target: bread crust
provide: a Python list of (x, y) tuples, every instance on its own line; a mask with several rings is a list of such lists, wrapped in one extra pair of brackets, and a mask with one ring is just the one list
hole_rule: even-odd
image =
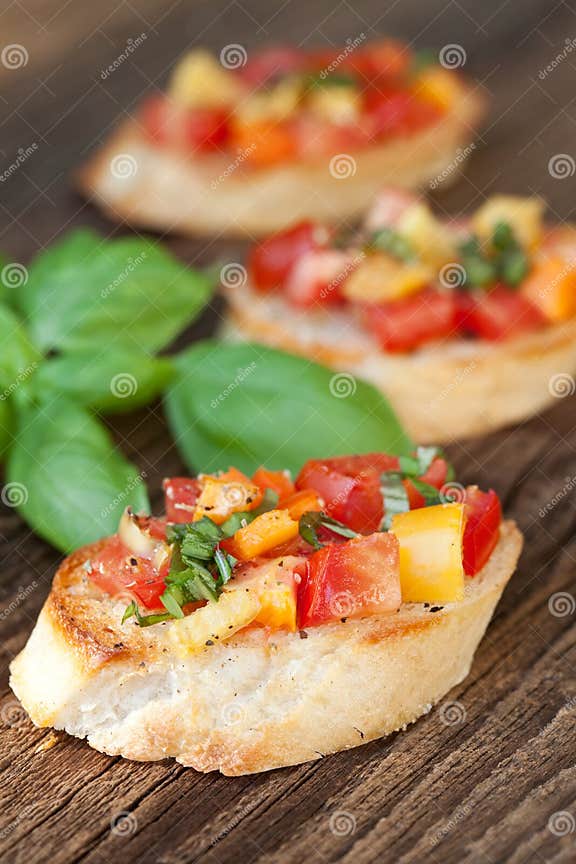
[(266, 235), (304, 217), (331, 223), (354, 217), (362, 213), (374, 194), (374, 189), (387, 184), (415, 189), (439, 178), (444, 182), (455, 179), (465, 155), (461, 148), (470, 140), (485, 114), (486, 101), (484, 93), (462, 84), (462, 96), (440, 122), (423, 131), (376, 146), (340, 155), (353, 158), (353, 173), (343, 179), (336, 179), (329, 171), (330, 158), (326, 157), (262, 168), (247, 167), (238, 156), (216, 154), (194, 159), (181, 151), (152, 145), (135, 119), (125, 120), (79, 171), (76, 178), (79, 189), (101, 207), (112, 218), (156, 230), (177, 232), (188, 235)]
[(228, 316), (219, 334), (227, 340), (256, 341), (304, 356), (371, 382), (387, 396), (408, 432), (419, 443), (440, 443), (485, 434), (533, 415), (564, 394), (561, 384), (556, 386), (557, 375), (576, 373), (576, 318), (498, 343), (457, 339), (427, 347), (408, 354), (389, 354), (382, 351), (375, 339), (356, 322), (348, 311), (310, 310), (295, 311), (283, 297), (259, 294), (248, 285), (224, 288), (229, 304)]
[(313, 627), (303, 634), (248, 628), (229, 640), (186, 656), (174, 652), (174, 621), (140, 630), (133, 622), (120, 623), (125, 602), (105, 596), (87, 577), (83, 564), (98, 550), (98, 543), (84, 548), (63, 562), (28, 643), (11, 665), (11, 686), (36, 725), (64, 729), (102, 752), (138, 760), (155, 760), (171, 757), (200, 771), (218, 770), (227, 775), (240, 775), (308, 761), (389, 734), (416, 720), (468, 674), (473, 655), (520, 554), (522, 537), (513, 522), (505, 522), (496, 549), (480, 575), (466, 581), (465, 600), (433, 612), (421, 604), (404, 604), (399, 612)]

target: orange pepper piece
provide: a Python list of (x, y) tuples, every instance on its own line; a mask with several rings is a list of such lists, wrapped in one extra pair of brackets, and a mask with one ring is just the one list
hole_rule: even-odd
[(232, 468), (218, 476), (206, 475), (200, 475), (201, 491), (196, 503), (192, 521), (197, 521), (206, 516), (217, 524), (221, 524), (232, 514), (236, 512), (249, 511), (258, 507), (262, 500), (263, 496), (262, 490), (245, 475), (236, 469)]
[(281, 500), (290, 496), (295, 492), (295, 487), (287, 471), (271, 471), (262, 466), (257, 469), (251, 480), (263, 491), (269, 489), (277, 493), (280, 501)]
[(555, 255), (536, 260), (522, 287), (522, 293), (533, 303), (537, 306), (550, 321), (557, 322), (564, 321), (576, 314), (576, 264), (568, 261), (559, 255)]
[(268, 511), (256, 517), (252, 522), (236, 531), (234, 535), (221, 543), (222, 548), (239, 560), (247, 561), (262, 555), (268, 551), (298, 536), (299, 527), (298, 522), (292, 519), (288, 511), (278, 509)]
[(288, 510), (289, 514), (292, 519), (297, 520), (305, 513), (311, 511), (322, 511), (325, 502), (320, 498), (315, 490), (309, 489), (305, 489), (295, 493), (280, 502), (282, 508)]

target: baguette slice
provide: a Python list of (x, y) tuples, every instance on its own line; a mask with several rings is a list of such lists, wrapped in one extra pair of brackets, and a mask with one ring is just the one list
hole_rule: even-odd
[(295, 309), (280, 295), (258, 293), (247, 285), (223, 288), (229, 302), (228, 316), (221, 330), (221, 336), (231, 341), (256, 341), (304, 356), (372, 383), (387, 396), (408, 432), (419, 443), (440, 443), (485, 434), (512, 423), (519, 422), (541, 410), (557, 398), (566, 395), (570, 385), (569, 376), (576, 374), (576, 318), (498, 343), (457, 339), (428, 346), (408, 354), (388, 354), (382, 350), (372, 335), (364, 330), (347, 311)]
[(235, 154), (209, 155), (195, 158), (173, 149), (153, 145), (135, 119), (126, 120), (78, 172), (77, 181), (80, 190), (105, 210), (109, 217), (151, 229), (178, 232), (186, 235), (247, 234), (252, 236), (270, 234), (304, 217), (332, 223), (360, 215), (372, 198), (375, 188), (388, 184), (414, 188), (455, 179), (467, 153), (462, 149), (472, 138), (485, 113), (485, 99), (482, 93), (462, 84), (462, 97), (438, 124), (405, 138), (396, 138), (384, 144), (341, 155), (344, 178), (337, 178), (330, 170), (330, 157), (260, 168), (247, 168)]
[(87, 740), (96, 750), (137, 760), (158, 760), (169, 756), (200, 771), (220, 770), (225, 775), (241, 775), (305, 762), (398, 731), (421, 716), (468, 674), (474, 653), (519, 556), (523, 538), (513, 522), (503, 523), (500, 540), (487, 565), (475, 578), (466, 580), (465, 600), (433, 611), (422, 604), (404, 604), (398, 613), (312, 627), (305, 633), (271, 632), (261, 628), (248, 628), (226, 641), (183, 655), (175, 649), (175, 631), (182, 622), (172, 621), (140, 630), (134, 623), (120, 624), (125, 603), (105, 595), (87, 579), (83, 564), (95, 553), (98, 543), (80, 550), (63, 562), (28, 643), (11, 665), (11, 686), (37, 726), (51, 726)]

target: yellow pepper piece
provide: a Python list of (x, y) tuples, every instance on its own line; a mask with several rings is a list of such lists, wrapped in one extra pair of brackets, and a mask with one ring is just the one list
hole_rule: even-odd
[(273, 584), (266, 584), (260, 595), (261, 608), (254, 622), (276, 629), (287, 629), (293, 632), (296, 630), (296, 593), (295, 584), (291, 585), (285, 582), (277, 582)]
[(306, 102), (310, 110), (327, 121), (338, 124), (357, 121), (360, 112), (362, 98), (359, 90), (351, 86), (332, 86), (318, 87), (309, 92)]
[(443, 111), (448, 111), (455, 103), (461, 94), (462, 86), (458, 77), (453, 72), (437, 66), (422, 71), (416, 80), (413, 88), (415, 95)]
[(171, 622), (170, 637), (178, 653), (185, 654), (197, 651), (229, 638), (255, 620), (261, 609), (260, 592), (254, 588), (246, 590), (223, 592), (217, 601), (210, 601), (204, 607), (197, 609), (182, 619)]
[(233, 73), (227, 70), (207, 50), (199, 49), (190, 52), (183, 57), (174, 70), (168, 91), (168, 95), (175, 102), (184, 108), (202, 108), (223, 107), (233, 104), (240, 97), (241, 89), (236, 78)]
[(250, 523), (244, 527), (239, 529), (229, 541), (225, 541), (223, 545), (226, 550), (236, 558), (242, 561), (247, 561), (262, 555), (266, 552), (296, 537), (299, 529), (298, 521), (292, 519), (287, 510), (276, 509), (265, 512), (258, 516)]
[(519, 243), (526, 249), (530, 250), (535, 248), (541, 240), (544, 203), (539, 198), (498, 195), (489, 199), (477, 210), (472, 219), (472, 227), (482, 240), (491, 241), (495, 227), (499, 223), (506, 223), (511, 227)]
[(437, 218), (426, 203), (418, 201), (409, 206), (400, 217), (396, 229), (401, 236), (407, 241), (422, 263), (434, 268), (440, 268), (446, 263), (455, 261), (457, 253), (454, 232)]
[(529, 300), (537, 306), (550, 321), (557, 322), (567, 320), (576, 314), (576, 264), (558, 255), (548, 257), (544, 257), (534, 262), (532, 269), (522, 286), (521, 291)]
[(392, 520), (391, 530), (399, 540), (400, 562), (400, 579), (403, 602), (447, 603), (462, 600), (464, 595), (464, 574), (462, 562), (462, 544), (464, 525), (464, 505), (459, 502), (417, 509), (395, 515)]
[(434, 279), (434, 272), (429, 268), (420, 264), (404, 264), (385, 254), (376, 252), (367, 256), (342, 284), (340, 292), (350, 300), (375, 303), (399, 299), (413, 294), (422, 289)]

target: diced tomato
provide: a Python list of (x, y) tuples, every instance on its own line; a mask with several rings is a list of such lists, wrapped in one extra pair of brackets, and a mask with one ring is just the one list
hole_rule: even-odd
[(190, 110), (174, 105), (166, 97), (158, 96), (149, 98), (143, 105), (141, 111), (141, 119), (149, 136), (160, 144), (170, 144), (200, 150), (209, 150), (225, 145), (228, 137), (228, 113), (225, 109), (207, 108)]
[(481, 570), (488, 560), (498, 542), (500, 525), (502, 520), (501, 506), (497, 494), (492, 490), (484, 493), (475, 486), (471, 486), (466, 489), (465, 502), (465, 512), (466, 520), (463, 541), (463, 564), (466, 575), (473, 576)]
[(159, 573), (151, 559), (133, 555), (116, 534), (108, 539), (98, 554), (91, 559), (89, 577), (98, 587), (112, 596), (125, 595), (133, 596), (148, 609), (160, 608), (162, 605), (159, 599), (165, 588), (165, 580), (170, 562), (165, 563)]
[[(436, 456), (431, 463), (428, 469), (419, 479), (423, 482), (440, 490), (446, 484), (448, 473), (448, 464), (445, 459)], [(423, 495), (416, 490), (410, 479), (405, 479), (404, 484), (409, 498), (410, 509), (417, 509), (425, 506), (425, 499)]]
[(330, 234), (323, 226), (309, 220), (304, 220), (285, 230), (272, 235), (251, 249), (248, 260), (248, 266), (253, 284), (258, 290), (268, 291), (283, 285), (286, 281), (297, 261), (300, 257), (311, 250), (320, 249), (327, 245)]
[(311, 556), (308, 563), (308, 571), (300, 586), (298, 601), (298, 626), (302, 628), (340, 619), (395, 611), (401, 604), (398, 541), (391, 533), (376, 533), (366, 537), (356, 538), (341, 544), (326, 546)]
[(331, 305), (341, 303), (343, 299), (340, 289), (343, 282), (352, 270), (351, 258), (349, 254), (340, 250), (325, 249), (306, 252), (297, 260), (285, 284), (286, 297), (297, 307), (305, 308), (316, 304)]
[(409, 134), (425, 127), (438, 120), (442, 115), (439, 109), (429, 103), (419, 99), (413, 94), (403, 89), (399, 90), (382, 89), (374, 85), (368, 88), (364, 96), (364, 110), (369, 122), (372, 138), (396, 135)]
[(238, 72), (241, 78), (255, 87), (261, 86), (271, 79), (299, 71), (304, 68), (307, 63), (306, 53), (294, 48), (277, 46), (268, 48), (250, 57), (248, 61)]
[(382, 78), (388, 80), (398, 79), (407, 73), (411, 60), (411, 51), (406, 45), (399, 41), (387, 39), (372, 42), (366, 46), (350, 53), (343, 63), (343, 68), (353, 70), (371, 80)]
[(295, 487), (288, 472), (284, 471), (270, 471), (262, 466), (257, 469), (252, 478), (253, 482), (260, 487), (262, 491), (269, 489), (278, 494), (279, 501), (293, 495)]
[(398, 467), (398, 462), (396, 457), (376, 453), (355, 456), (337, 457), (325, 460), (309, 460), (303, 467), (296, 480), (296, 487), (300, 489), (313, 488), (324, 501), (326, 513), (356, 531), (367, 534), (379, 530), (383, 515), (383, 501), (380, 486), (380, 476), (383, 471), (392, 470)]
[(460, 299), (460, 304), (468, 302), (468, 307), (460, 316), (460, 326), (476, 336), (491, 341), (498, 341), (518, 335), (536, 330), (545, 325), (547, 319), (526, 297), (501, 285), (498, 285), (489, 291), (475, 295), (472, 302)]
[[(342, 154), (349, 154), (370, 142), (372, 131), (371, 123), (361, 114), (355, 122), (340, 123), (330, 122), (325, 118), (316, 114), (302, 112), (294, 116), (292, 123), (298, 154), (303, 159), (323, 159)], [(342, 166), (346, 168), (346, 163), (343, 159)]]
[(175, 477), (164, 479), (163, 484), (165, 496), (165, 509), (168, 522), (183, 523), (192, 521), (196, 505), (197, 500), (200, 494), (201, 486), (200, 482), (196, 479), (184, 477)]
[(364, 323), (367, 329), (372, 332), (384, 350), (392, 352), (405, 352), (413, 350), (430, 341), (446, 338), (455, 333), (457, 316), (454, 292), (440, 292), (433, 289), (426, 289), (416, 294), (403, 299), (377, 304), (365, 305), (362, 310)]

